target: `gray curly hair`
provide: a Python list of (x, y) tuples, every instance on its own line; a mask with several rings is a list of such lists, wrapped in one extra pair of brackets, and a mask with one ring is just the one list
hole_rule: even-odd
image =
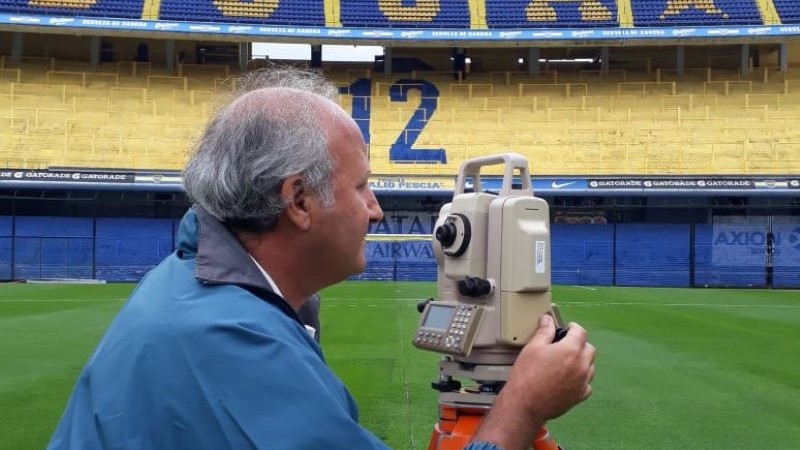
[(189, 198), (231, 228), (244, 231), (263, 232), (272, 229), (287, 204), (280, 196), (281, 185), (286, 178), (298, 174), (303, 177), (305, 187), (320, 197), (324, 206), (331, 206), (334, 202), (330, 181), (336, 164), (327, 150), (328, 142), (325, 129), (320, 120), (320, 111), (333, 106), (330, 102), (338, 93), (337, 88), (321, 74), (287, 67), (276, 67), (247, 73), (236, 80), (231, 98), (222, 106), (211, 120), (195, 147), (195, 151), (183, 173), (183, 184)]

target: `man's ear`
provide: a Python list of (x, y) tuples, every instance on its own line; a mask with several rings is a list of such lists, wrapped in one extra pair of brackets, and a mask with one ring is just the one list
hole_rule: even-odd
[(311, 216), (310, 212), (312, 196), (305, 183), (304, 178), (300, 175), (293, 175), (285, 179), (281, 185), (280, 196), (287, 204), (284, 213), (287, 219), (298, 228), (304, 231), (310, 229), (311, 220)]

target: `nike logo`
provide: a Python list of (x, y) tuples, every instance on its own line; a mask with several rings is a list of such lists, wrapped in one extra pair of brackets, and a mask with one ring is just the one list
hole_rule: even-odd
[(558, 183), (557, 181), (553, 181), (551, 185), (552, 188), (555, 189), (560, 189), (573, 184), (577, 182), (575, 181), (568, 182), (562, 183)]

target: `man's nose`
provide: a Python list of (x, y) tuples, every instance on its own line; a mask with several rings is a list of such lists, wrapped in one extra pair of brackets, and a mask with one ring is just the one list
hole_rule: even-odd
[(384, 215), (379, 203), (373, 192), (370, 189), (370, 198), (368, 204), (370, 215), (370, 222), (377, 222), (381, 221)]

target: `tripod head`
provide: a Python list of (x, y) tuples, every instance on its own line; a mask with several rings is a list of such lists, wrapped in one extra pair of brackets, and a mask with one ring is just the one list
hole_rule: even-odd
[[(549, 207), (544, 200), (533, 195), (527, 161), (522, 155), (511, 153), (472, 159), (463, 163), (460, 169), (452, 202), (442, 206), (435, 228), (434, 250), (438, 265), (438, 300), (426, 302), (413, 343), (416, 347), (449, 355), (457, 362), (480, 365), (511, 365), (522, 346), (529, 340), (536, 328), (540, 316), (552, 311), (551, 297)], [(483, 192), (480, 173), (483, 167), (504, 164), (502, 186), (499, 194)], [(466, 193), (467, 179), (473, 180), (474, 192)], [(514, 186), (515, 175), (522, 182)]]

